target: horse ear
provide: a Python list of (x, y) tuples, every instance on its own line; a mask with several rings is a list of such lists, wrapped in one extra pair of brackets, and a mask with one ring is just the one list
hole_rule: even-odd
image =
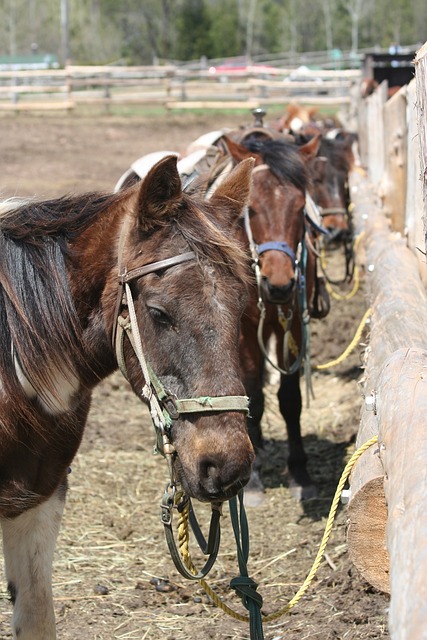
[(138, 200), (138, 204), (139, 220), (141, 228), (146, 231), (150, 229), (174, 215), (182, 199), (182, 183), (177, 168), (177, 157), (172, 155), (164, 158), (154, 165), (140, 185)]
[(255, 161), (253, 156), (240, 161), (227, 178), (220, 184), (211, 197), (211, 201), (213, 205), (226, 202), (228, 208), (236, 221), (243, 213), (245, 208), (249, 202), (250, 195), (252, 171)]
[(315, 157), (319, 150), (322, 136), (321, 134), (317, 134), (308, 142), (299, 148), (299, 152), (303, 155), (303, 158), (307, 161)]
[(240, 162), (245, 159), (250, 158), (256, 158), (257, 154), (247, 149), (245, 146), (235, 142), (229, 138), (224, 134), (223, 139), (227, 147), (232, 158), (238, 162)]

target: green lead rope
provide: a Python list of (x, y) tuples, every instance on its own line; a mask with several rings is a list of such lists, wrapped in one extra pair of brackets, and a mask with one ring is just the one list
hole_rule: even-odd
[(240, 576), (232, 579), (230, 585), (240, 597), (244, 606), (249, 611), (250, 636), (251, 640), (263, 640), (263, 631), (261, 610), (263, 603), (262, 595), (257, 592), (258, 585), (253, 579), (248, 576), (247, 563), (249, 555), (249, 528), (243, 501), (244, 492), (241, 490), (238, 495), (240, 506), (238, 511), (236, 496), (229, 500), (229, 507), (232, 525), (236, 543), (238, 564), (240, 572)]

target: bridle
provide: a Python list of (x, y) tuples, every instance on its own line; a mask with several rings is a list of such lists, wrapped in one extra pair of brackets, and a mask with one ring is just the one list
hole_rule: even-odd
[(197, 260), (196, 252), (190, 251), (129, 270), (123, 264), (123, 248), (128, 224), (125, 223), (120, 238), (118, 260), (118, 290), (113, 330), (112, 341), (119, 367), (126, 379), (128, 379), (124, 351), (124, 341), (127, 336), (139, 363), (144, 379), (144, 385), (139, 394), (148, 405), (157, 436), (158, 448), (167, 459), (171, 475), (171, 484), (177, 484), (172, 469), (172, 458), (175, 451), (170, 439), (173, 422), (183, 416), (189, 414), (225, 411), (238, 411), (248, 414), (248, 398), (244, 396), (212, 396), (179, 399), (165, 387), (152, 369), (144, 354), (130, 283), (148, 274), (171, 268), (189, 261)]
[[(296, 252), (289, 245), (286, 241), (269, 241), (259, 244), (255, 243), (250, 223), (249, 208), (247, 207), (244, 214), (244, 225), (249, 244), (252, 261), (252, 267), (255, 274), (257, 290), (257, 305), (260, 315), (257, 331), (257, 338), (259, 346), (265, 358), (271, 366), (284, 375), (292, 375), (299, 370), (306, 355), (308, 342), (308, 328), (309, 318), (307, 306), (305, 283), (305, 278), (307, 255), (307, 251), (304, 238), (305, 232), (298, 244)], [(290, 258), (295, 273), (296, 289), (302, 326), (302, 344), (298, 354), (294, 355), (294, 362), (290, 365), (289, 358), (292, 348), (291, 326), (294, 312), (295, 299), (285, 315), (281, 305), (277, 305), (278, 320), (282, 327), (284, 332), (283, 356), (284, 368), (272, 361), (269, 355), (264, 341), (263, 332), (267, 310), (262, 295), (262, 277), (259, 259), (262, 254), (271, 250), (282, 252)], [(267, 164), (256, 165), (252, 172), (271, 169)]]
[[(125, 335), (127, 337), (138, 360), (144, 379), (144, 385), (140, 393), (141, 398), (148, 404), (157, 439), (156, 449), (165, 457), (169, 469), (170, 479), (164, 491), (161, 506), (161, 517), (171, 557), (178, 571), (187, 579), (200, 580), (210, 571), (216, 559), (220, 543), (220, 531), (221, 501), (213, 502), (208, 541), (205, 541), (193, 511), (190, 498), (182, 490), (178, 490), (179, 482), (175, 476), (173, 461), (177, 453), (171, 441), (171, 433), (174, 421), (185, 415), (204, 413), (237, 411), (249, 414), (249, 399), (245, 396), (212, 396), (180, 399), (166, 388), (152, 369), (144, 354), (130, 283), (148, 274), (171, 268), (189, 261), (197, 261), (197, 255), (193, 250), (129, 270), (123, 264), (123, 249), (129, 222), (125, 222), (120, 236), (118, 258), (118, 289), (112, 336), (113, 347), (115, 351), (118, 365), (124, 377), (128, 380), (124, 351)], [(177, 548), (172, 527), (172, 516), (174, 508), (181, 512), (185, 507), (189, 508), (191, 526), (201, 549), (208, 557), (202, 568), (197, 572), (190, 571)]]

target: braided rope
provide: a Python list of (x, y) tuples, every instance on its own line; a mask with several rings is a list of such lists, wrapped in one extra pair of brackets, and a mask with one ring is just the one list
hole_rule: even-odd
[(337, 365), (343, 362), (353, 350), (359, 342), (366, 323), (372, 312), (371, 308), (368, 308), (363, 317), (356, 331), (354, 338), (341, 355), (336, 359), (323, 364), (318, 365), (314, 365), (315, 370), (323, 370)]
[[(290, 611), (299, 601), (308, 589), (314, 578), (320, 566), (324, 552), (330, 536), (338, 507), (342, 491), (354, 465), (363, 453), (373, 445), (378, 442), (378, 436), (374, 436), (362, 445), (355, 451), (346, 465), (337, 486), (331, 506), (324, 532), (316, 557), (308, 574), (304, 582), (293, 598), (284, 606), (278, 610), (262, 617), (262, 622), (270, 622), (278, 619)], [(204, 579), (200, 579), (199, 583), (216, 606), (233, 618), (241, 622), (250, 623), (250, 617), (239, 613), (235, 611), (225, 603), (218, 596)], [(188, 546), (188, 508), (184, 508), (181, 514), (178, 526), (180, 530), (180, 535), (183, 542), (179, 549), (183, 555), (183, 559), (190, 571), (196, 572), (189, 553)], [(182, 530), (187, 528), (186, 535)]]

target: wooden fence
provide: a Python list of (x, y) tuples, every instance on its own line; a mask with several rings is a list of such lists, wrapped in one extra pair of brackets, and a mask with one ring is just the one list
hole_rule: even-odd
[(363, 246), (369, 305), (372, 310), (370, 340), (365, 355), (365, 370), (362, 384), (363, 402), (357, 446), (374, 435), (378, 435), (378, 444), (364, 453), (351, 476), (351, 495), (348, 507), (348, 540), (350, 556), (365, 578), (377, 588), (391, 593), (389, 623), (391, 640), (422, 640), (427, 633), (427, 555), (425, 542), (427, 534), (427, 356), (426, 235), (427, 153), (425, 116), (427, 104), (426, 89), (427, 43), (418, 53), (415, 62), (416, 78), (389, 100), (386, 85), (382, 85), (374, 94), (361, 103), (359, 113), (360, 152), (368, 171), (367, 178), (356, 172), (351, 178), (356, 230), (365, 233)]
[(197, 108), (250, 108), (297, 99), (301, 102), (309, 100), (311, 104), (340, 106), (349, 104), (351, 86), (359, 82), (360, 70), (329, 71), (306, 71), (300, 75), (291, 69), (248, 67), (241, 70), (225, 69), (188, 70), (172, 66), (126, 67), (85, 67), (69, 66), (62, 70), (0, 71), (0, 110), (11, 111), (60, 109), (71, 110), (83, 105), (96, 105), (108, 108), (115, 105), (160, 105), (170, 109)]

